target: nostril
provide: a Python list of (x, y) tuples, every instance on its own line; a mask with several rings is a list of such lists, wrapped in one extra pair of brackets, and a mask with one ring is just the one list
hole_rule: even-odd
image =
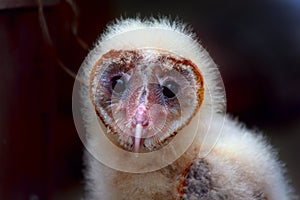
[(142, 122), (142, 126), (148, 126), (149, 122), (147, 119), (146, 121), (144, 121)]
[(149, 123), (148, 119), (140, 120), (139, 118), (139, 120), (135, 118), (132, 120), (132, 127), (135, 128), (137, 124), (141, 124), (144, 128), (145, 127), (149, 125)]

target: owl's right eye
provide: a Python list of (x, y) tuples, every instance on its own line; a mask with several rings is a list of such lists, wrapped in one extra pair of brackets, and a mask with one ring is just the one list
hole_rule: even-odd
[(126, 89), (126, 84), (127, 86), (126, 79), (125, 80), (124, 76), (118, 75), (113, 77), (112, 76), (111, 83), (111, 87), (114, 92), (118, 94), (119, 94), (123, 93)]
[(162, 92), (165, 98), (168, 99), (173, 99), (177, 94), (179, 90), (179, 86), (175, 81), (169, 80), (163, 85), (165, 86), (162, 86)]

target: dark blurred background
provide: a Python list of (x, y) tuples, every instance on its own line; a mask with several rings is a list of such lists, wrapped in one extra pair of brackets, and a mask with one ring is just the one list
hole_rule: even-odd
[[(296, 190), (300, 192), (300, 147), (299, 143), (300, 133), (300, 0), (273, 1), (255, 0), (249, 1), (165, 1), (161, 2), (157, 0), (147, 1), (133, 0), (129, 1), (115, 0), (110, 1), (88, 0), (82, 1), (76, 0), (76, 4), (79, 12), (78, 22), (78, 34), (90, 47), (104, 28), (105, 24), (119, 16), (132, 17), (138, 14), (142, 17), (159, 14), (181, 19), (193, 26), (202, 44), (219, 66), (226, 88), (228, 104), (228, 112), (236, 116), (250, 128), (262, 130), (269, 137), (270, 141), (279, 151), (280, 159), (287, 164), (288, 174)], [(9, 1), (0, 1), (0, 95), (0, 200), (30, 200), (51, 199), (55, 200), (80, 199), (83, 193), (82, 166), (82, 152), (84, 148), (76, 132), (72, 117), (72, 90), (74, 79), (61, 69), (45, 42), (39, 23), (37, 8), (34, 0), (13, 0)], [(46, 18), (57, 55), (70, 70), (77, 72), (87, 52), (80, 46), (71, 30), (74, 14), (65, 0), (48, 0), (44, 2)]]

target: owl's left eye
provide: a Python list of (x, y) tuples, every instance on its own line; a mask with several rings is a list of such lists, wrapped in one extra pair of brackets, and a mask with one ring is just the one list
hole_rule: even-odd
[(111, 82), (111, 86), (114, 92), (118, 94), (119, 94), (123, 93), (126, 89), (126, 81), (124, 77), (125, 76), (118, 75), (113, 77), (112, 76)]
[(174, 98), (177, 94), (179, 90), (179, 86), (176, 82), (172, 80), (167, 80), (169, 81), (166, 81), (162, 87), (162, 92), (165, 98), (170, 99)]

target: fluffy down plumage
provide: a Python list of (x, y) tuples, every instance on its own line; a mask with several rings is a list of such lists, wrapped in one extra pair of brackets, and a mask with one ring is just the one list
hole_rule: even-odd
[[(84, 133), (82, 137), (87, 149), (85, 156), (85, 178), (87, 193), (86, 200), (147, 199), (181, 199), (190, 200), (199, 199), (204, 200), (213, 199), (286, 200), (295, 199), (284, 175), (283, 165), (277, 159), (277, 154), (261, 134), (246, 128), (239, 122), (224, 114), (226, 103), (222, 80), (215, 64), (207, 53), (201, 46), (197, 40), (194, 33), (182, 23), (171, 21), (167, 19), (121, 19), (108, 26), (106, 30), (99, 39), (84, 61), (78, 74), (79, 78), (85, 82), (79, 84), (80, 119), (84, 127)], [(92, 89), (90, 79), (93, 68), (102, 56), (112, 50), (142, 50), (148, 48), (168, 52), (172, 55), (187, 59), (196, 65), (204, 80), (204, 91), (203, 102), (191, 121), (178, 131), (174, 138), (181, 136), (180, 142), (189, 144), (176, 153), (176, 157), (168, 163), (157, 167), (151, 167), (163, 161), (154, 159), (143, 159), (144, 154), (139, 154), (137, 158), (124, 156), (123, 152), (110, 152), (110, 147), (103, 147), (103, 138), (99, 139), (99, 128), (106, 130), (107, 126), (95, 113), (95, 109), (91, 99), (91, 93), (98, 91)], [(191, 140), (185, 135), (197, 131)], [(164, 156), (167, 160), (171, 153), (167, 152)], [(174, 143), (172, 147), (176, 150), (178, 143)], [(114, 164), (106, 164), (111, 160), (115, 160)], [(124, 170), (121, 166), (131, 166)], [(136, 160), (144, 160), (140, 163), (135, 163)], [(127, 170), (133, 168), (137, 171)]]

